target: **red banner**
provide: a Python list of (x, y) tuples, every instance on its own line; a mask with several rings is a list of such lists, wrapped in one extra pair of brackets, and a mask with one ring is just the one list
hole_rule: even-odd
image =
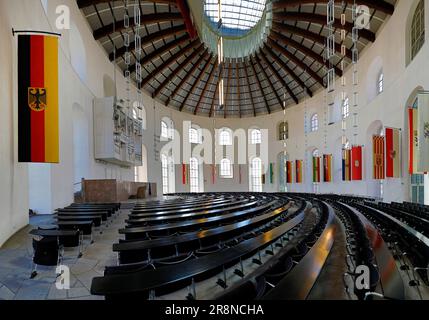
[(354, 146), (352, 149), (352, 180), (355, 181), (361, 181), (363, 178), (363, 167), (362, 156), (363, 150), (362, 146)]

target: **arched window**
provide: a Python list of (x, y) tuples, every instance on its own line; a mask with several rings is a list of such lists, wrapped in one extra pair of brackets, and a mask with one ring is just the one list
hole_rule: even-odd
[(167, 123), (165, 121), (161, 121), (161, 137), (167, 139), (169, 138), (169, 129)]
[(378, 78), (377, 89), (378, 94), (381, 94), (384, 90), (384, 75), (383, 71), (381, 71)]
[(318, 131), (319, 127), (319, 125), (318, 114), (314, 114), (311, 118), (310, 129), (311, 132), (315, 132)]
[(198, 130), (195, 128), (191, 127), (189, 130), (189, 142), (195, 144), (199, 144), (200, 142), (200, 138)]
[(189, 170), (190, 178), (190, 191), (191, 193), (195, 193), (200, 192), (199, 184), (199, 164), (197, 159), (195, 158), (191, 158), (190, 161), (190, 166)]
[(262, 162), (260, 158), (255, 158), (251, 161), (250, 172), (250, 181), (251, 183), (250, 188), (252, 192), (262, 192)]
[(289, 129), (288, 122), (283, 122), (281, 123), (280, 123), (278, 131), (279, 133), (279, 140), (282, 141), (289, 139)]
[(232, 138), (231, 134), (228, 130), (224, 129), (220, 132), (219, 139), (219, 144), (223, 146), (227, 146), (232, 145)]
[(350, 98), (346, 97), (343, 102), (342, 109), (342, 115), (343, 119), (345, 119), (349, 117), (350, 113), (349, 99)]
[(163, 154), (162, 156), (161, 154), (162, 173), (163, 192), (164, 194), (168, 194), (169, 192), (169, 165), (167, 156)]
[(220, 173), (221, 177), (226, 178), (231, 178), (233, 177), (233, 173), (231, 161), (228, 159), (223, 159), (221, 160), (220, 169)]
[(252, 145), (261, 144), (262, 142), (262, 134), (260, 129), (253, 129), (251, 132), (251, 136), (250, 140)]
[(415, 11), (412, 22), (411, 27), (411, 38), (410, 36), (411, 42), (410, 44), (411, 48), (411, 61), (416, 56), (422, 47), (425, 41), (425, 16), (424, 12), (425, 8), (424, 4), (424, 0), (420, 0), (420, 1)]

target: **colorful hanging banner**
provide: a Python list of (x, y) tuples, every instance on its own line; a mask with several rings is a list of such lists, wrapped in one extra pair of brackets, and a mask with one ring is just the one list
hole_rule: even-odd
[(385, 132), (386, 140), (386, 178), (400, 178), (401, 174), (401, 150), (400, 145), (401, 137), (401, 133), (400, 129), (386, 128)]
[(363, 164), (362, 159), (363, 147), (361, 146), (353, 146), (352, 149), (352, 180), (355, 181), (361, 181), (363, 178)]
[(332, 155), (325, 155), (323, 156), (324, 172), (324, 182), (329, 183), (333, 181), (332, 174)]
[(418, 110), (414, 108), (408, 108), (409, 120), (409, 173), (414, 174), (418, 173), (417, 167), (418, 167), (419, 144), (418, 133)]
[(211, 165), (212, 177), (212, 184), (215, 184), (216, 182), (216, 173), (217, 175), (216, 165), (214, 164)]
[(313, 157), (313, 183), (320, 183), (321, 181), (320, 161), (320, 157)]
[(419, 93), (417, 101), (418, 101), (418, 153), (419, 153), (417, 161), (417, 171), (421, 173), (429, 172), (429, 93)]
[(59, 114), (58, 91), (58, 37), (54, 36), (38, 35), (18, 35), (18, 161), (31, 163), (59, 163)]
[(187, 184), (188, 177), (187, 176), (187, 166), (186, 164), (182, 164), (182, 184), (185, 185)]
[(296, 183), (299, 184), (303, 182), (303, 161), (301, 160), (296, 160), (295, 164), (296, 174)]
[(287, 161), (286, 164), (286, 183), (288, 184), (292, 184), (293, 182), (293, 162), (291, 161)]
[(373, 136), (373, 179), (377, 180), (381, 180), (385, 179), (385, 165), (384, 161), (385, 157), (385, 138), (382, 136)]
[(351, 181), (351, 150), (349, 149), (343, 149), (342, 154), (342, 177), (343, 181)]

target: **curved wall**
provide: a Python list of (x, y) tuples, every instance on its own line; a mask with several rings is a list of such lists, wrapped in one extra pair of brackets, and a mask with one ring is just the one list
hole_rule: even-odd
[[(73, 28), (77, 28), (79, 34), (62, 31), (60, 55), (60, 165), (49, 165), (50, 181), (50, 206), (41, 213), (51, 213), (53, 209), (67, 205), (73, 201), (75, 174), (74, 158), (77, 150), (73, 150), (73, 106), (79, 105), (79, 113), (88, 119), (88, 133), (89, 159), (79, 159), (83, 167), (78, 170), (87, 174), (86, 178), (115, 178), (132, 181), (136, 175), (134, 169), (124, 169), (96, 162), (94, 158), (92, 105), (94, 97), (102, 97), (112, 92), (113, 67), (102, 47), (94, 40), (90, 29), (74, 0), (17, 0), (13, 1), (0, 1), (0, 33), (2, 44), (0, 48), (0, 105), (2, 109), (0, 120), (0, 201), (0, 246), (13, 234), (28, 223), (29, 193), (29, 180), (28, 165), (16, 163), (16, 111), (16, 40), (11, 33), (11, 28), (41, 30), (58, 32), (55, 27), (55, 7), (65, 4), (70, 7)], [(429, 88), (428, 58), (429, 54), (428, 40), (416, 58), (406, 67), (406, 28), (411, 11), (416, 1), (398, 0), (395, 12), (378, 33), (376, 42), (362, 53), (358, 67), (361, 81), (359, 85), (359, 132), (358, 143), (367, 145), (366, 153), (371, 152), (367, 137), (375, 121), (381, 121), (382, 125), (407, 129), (405, 108), (416, 87)], [(310, 152), (316, 148), (322, 153), (332, 153), (336, 164), (333, 183), (320, 185), (319, 191), (369, 195), (374, 195), (374, 186), (365, 168), (365, 180), (361, 182), (346, 183), (340, 182), (341, 123), (337, 121), (326, 127), (327, 144), (325, 149), (324, 134), (324, 93), (320, 92), (305, 103), (287, 109), (286, 116), (289, 126), (289, 139), (286, 144), (289, 159), (310, 159)], [(269, 162), (276, 163), (278, 155), (283, 151), (283, 142), (277, 141), (277, 125), (283, 118), (283, 112), (256, 118), (234, 119), (209, 119), (178, 112), (165, 107), (144, 94), (144, 104), (146, 111), (146, 128), (143, 139), (148, 156), (146, 160), (148, 181), (158, 183), (158, 194), (162, 193), (161, 176), (161, 166), (158, 152), (165, 143), (158, 142), (162, 117), (171, 117), (178, 132), (182, 135), (182, 123), (189, 120), (203, 128), (210, 129), (226, 127), (236, 130), (240, 128), (247, 129), (256, 126), (269, 132)], [(243, 169), (242, 184), (239, 183), (238, 171), (235, 167), (233, 179), (216, 179), (216, 185), (211, 182), (211, 167), (204, 166), (204, 191), (249, 191), (247, 168)], [(409, 178), (407, 172), (407, 139), (403, 134), (403, 170), (405, 179), (386, 180), (384, 198), (388, 201), (408, 200)], [(371, 95), (369, 89), (374, 78), (374, 65), (383, 69), (385, 77), (385, 92), (378, 96)], [(320, 131), (309, 135), (305, 138), (304, 105), (307, 105), (307, 118), (315, 111), (319, 114), (321, 126)], [(288, 186), (290, 191), (312, 192), (309, 161), (305, 170), (305, 184)], [(181, 169), (178, 165), (175, 170), (176, 180), (176, 192), (188, 191), (188, 186), (182, 185)], [(265, 184), (264, 191), (279, 191), (278, 170), (275, 170), (274, 184)], [(125, 82), (119, 70), (117, 87), (119, 96), (125, 96)], [(429, 30), (429, 14), (426, 14), (426, 29)], [(366, 166), (370, 165), (370, 157), (364, 156)], [(427, 11), (429, 7), (429, 0), (425, 0)], [(339, 120), (337, 116), (326, 121)], [(352, 89), (348, 86), (347, 91), (351, 95)], [(348, 84), (351, 72), (347, 72)], [(47, 15), (42, 4), (46, 4)], [(348, 129), (352, 125), (349, 118)], [(351, 129), (348, 135), (351, 140)]]

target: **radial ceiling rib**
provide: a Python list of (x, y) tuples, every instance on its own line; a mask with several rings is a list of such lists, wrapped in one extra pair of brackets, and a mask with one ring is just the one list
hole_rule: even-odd
[[(186, 32), (186, 25), (180, 25), (175, 27), (169, 28), (150, 34), (146, 36), (141, 39), (141, 47), (143, 48), (149, 44), (151, 44), (159, 40), (179, 34), (186, 33), (187, 38), (190, 38)], [(117, 48), (116, 53), (116, 58), (118, 59), (122, 57), (127, 52), (127, 47), (124, 46), (120, 48)], [(129, 50), (135, 51), (135, 40), (129, 44)], [(109, 58), (112, 62), (114, 58), (114, 54), (113, 52), (109, 54)]]
[(188, 92), (179, 109), (181, 111), (182, 111), (185, 105), (191, 94), (193, 94), (194, 91), (197, 85), (198, 85), (206, 71), (209, 66), (211, 61), (213, 58), (214, 57), (209, 57), (211, 58), (207, 60), (203, 68), (199, 74), (196, 80), (189, 91)]
[[(176, 53), (170, 56), (170, 57), (154, 70), (151, 72), (149, 74), (146, 78), (144, 78), (141, 84), (143, 88), (149, 81), (155, 77), (162, 71), (168, 67), (172, 64), (176, 62), (179, 58), (192, 49), (201, 44), (199, 40), (200, 39), (196, 39), (180, 50)], [(129, 68), (130, 73), (131, 73), (135, 72), (136, 68), (135, 64)]]
[[(321, 25), (325, 26), (327, 21), (327, 17), (325, 15), (321, 15), (312, 13), (294, 12), (279, 12), (273, 14), (273, 20), (282, 22), (285, 21), (304, 21)], [(374, 42), (376, 37), (372, 31), (365, 29), (361, 29), (363, 30), (359, 30), (359, 36), (369, 41)], [(351, 34), (353, 27), (353, 23), (347, 21), (344, 27)], [(334, 27), (339, 29), (343, 28), (340, 19), (335, 19)]]
[[(91, 5), (95, 5), (103, 3), (108, 3), (112, 1), (113, 0), (77, 0), (77, 4), (80, 9), (91, 6)], [(144, 2), (155, 3), (159, 4), (163, 4), (176, 5), (176, 0), (144, 0)]]
[(227, 109), (231, 87), (232, 68), (232, 64), (230, 61), (228, 64), (228, 69), (227, 84), (227, 88), (225, 98), (224, 113), (224, 117), (226, 120), (227, 116)]
[(261, 85), (260, 80), (257, 75), (255, 67), (251, 58), (249, 59), (249, 63), (252, 69), (257, 85), (260, 92), (264, 100), (266, 107), (268, 113), (271, 114), (271, 109), (269, 105), (265, 94)]
[(236, 81), (237, 85), (238, 105), (239, 115), (240, 119), (242, 115), (241, 112), (240, 102), (241, 100), (241, 85), (240, 76), (239, 72), (238, 63), (236, 63)]
[[(141, 20), (144, 25), (146, 25), (163, 22), (168, 21), (183, 21), (183, 18), (180, 13), (157, 13), (153, 14), (141, 15)], [(114, 27), (117, 33), (126, 29), (123, 19), (122, 21), (117, 21), (111, 24), (107, 25), (95, 30), (93, 33), (94, 39), (98, 40), (113, 33)], [(129, 20), (129, 25), (131, 26), (135, 24), (133, 16)]]
[[(258, 55), (257, 54), (258, 58), (262, 58), (268, 67), (274, 75), (280, 81), (282, 85), (287, 91), (289, 95), (294, 101), (296, 104), (300, 103), (298, 99), (284, 79), (283, 79), (274, 67), (272, 63), (269, 62), (264, 51), (262, 51), (262, 54)], [(287, 68), (286, 64), (283, 66), (281, 65), (285, 71), (291, 75), (295, 80), (296, 81), (300, 83), (301, 81), (299, 77), (288, 67)], [(274, 55), (270, 48), (266, 48), (269, 53), (269, 54)], [(284, 107), (283, 105), (282, 103), (282, 107)], [(274, 56), (273, 57), (275, 60)]]
[(219, 68), (215, 65), (213, 65), (212, 70), (211, 68), (210, 74), (202, 90), (199, 98), (194, 110), (194, 114), (195, 116), (198, 112), (200, 105), (201, 102), (205, 95), (207, 89), (209, 85), (212, 81), (213, 80), (214, 72), (214, 71)]
[[(274, 41), (270, 39), (269, 38), (267, 44), (272, 48), (273, 48), (291, 61), (298, 66), (304, 71), (305, 71), (315, 80), (322, 86), (324, 87), (324, 83), (322, 77), (320, 76), (315, 72), (305, 63), (292, 54), (277, 43)], [(280, 60), (282, 59), (277, 59)]]
[(210, 55), (208, 53), (208, 49), (206, 48), (203, 53), (198, 60), (191, 68), (188, 73), (187, 71), (184, 77), (176, 87), (173, 91), (169, 98), (167, 100), (165, 104), (166, 106), (169, 105), (170, 101), (175, 97), (178, 92), (189, 78), (201, 64), (204, 58), (205, 59), (210, 59)]
[(249, 95), (251, 100), (251, 102), (253, 109), (254, 117), (256, 117), (256, 110), (253, 98), (252, 93), (251, 87), (249, 81), (249, 77), (247, 67), (245, 63), (243, 63), (243, 68), (245, 72), (245, 77), (248, 90)]
[(146, 56), (142, 58), (140, 62), (142, 66), (144, 66), (153, 60), (162, 56), (167, 52), (173, 49), (178, 46), (183, 44), (190, 40), (188, 36), (186, 35), (185, 35), (180, 38), (174, 40), (161, 47), (160, 48), (155, 50)]
[[(319, 34), (317, 34), (308, 30), (292, 26), (293, 25), (284, 24), (276, 22), (273, 22), (273, 30), (282, 33), (286, 32), (292, 35), (297, 35), (317, 43), (323, 47), (325, 47), (326, 43), (326, 37), (324, 37)], [(352, 52), (346, 47), (346, 57), (352, 60)], [(335, 45), (336, 52), (341, 53), (341, 44), (336, 42)]]
[(203, 49), (203, 45), (202, 43), (199, 47), (180, 64), (178, 66), (171, 74), (170, 76), (166, 78), (164, 82), (155, 90), (153, 95), (151, 97), (156, 98), (159, 94), (177, 75), (177, 73), (184, 69)]
[(259, 67), (265, 77), (266, 80), (270, 86), (270, 87), (272, 91), (275, 95), (280, 106), (281, 104), (282, 106), (282, 102), (278, 94), (277, 90), (275, 90), (274, 86), (269, 77), (266, 71), (263, 67), (259, 59), (258, 55), (257, 54), (255, 60)]
[[(304, 55), (310, 57), (317, 62), (322, 65), (326, 65), (326, 64), (321, 55), (295, 41), (295, 40), (285, 37), (279, 33), (274, 31), (273, 31), (269, 37), (273, 40), (275, 41), (276, 40), (281, 42), (287, 46), (291, 46), (302, 53)], [(342, 72), (339, 67), (334, 67), (336, 75), (340, 77), (342, 76)]]
[[(387, 14), (391, 16), (394, 12), (395, 6), (385, 1), (379, 0), (358, 0), (356, 4), (364, 5)], [(273, 3), (273, 10), (285, 9), (289, 7), (299, 6), (299, 5), (311, 3), (318, 4), (316, 3), (326, 4), (329, 0), (280, 0)], [(348, 4), (353, 4), (355, 0), (342, 0)]]

